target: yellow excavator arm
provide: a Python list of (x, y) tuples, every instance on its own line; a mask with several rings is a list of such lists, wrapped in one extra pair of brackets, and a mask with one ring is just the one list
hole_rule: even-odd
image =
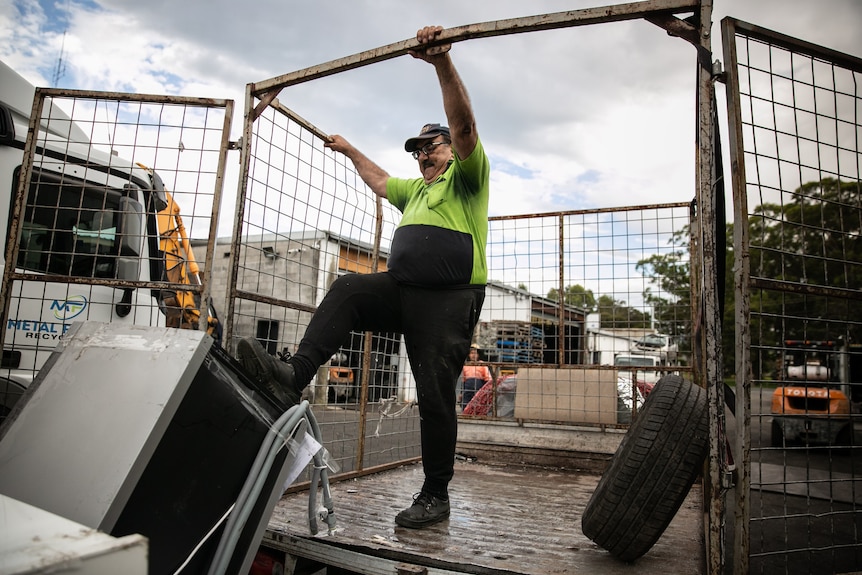
[[(169, 192), (164, 190), (167, 206), (156, 214), (160, 241), (159, 248), (164, 261), (165, 279), (172, 283), (191, 285), (201, 285), (199, 265), (196, 260), (180, 214), (180, 207)], [(166, 315), (166, 326), (184, 329), (198, 329), (201, 312), (200, 298), (195, 292), (180, 290), (162, 290), (161, 302)], [(217, 338), (218, 320), (213, 309), (208, 305), (207, 333)], [(138, 165), (152, 174), (152, 170), (144, 165)]]

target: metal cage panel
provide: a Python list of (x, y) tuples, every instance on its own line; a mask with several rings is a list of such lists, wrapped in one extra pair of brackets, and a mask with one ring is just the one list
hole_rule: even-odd
[(862, 60), (727, 18), (723, 23), (725, 52), (728, 56), (728, 95), (734, 159), (735, 261), (737, 276), (737, 418), (741, 417), (736, 439), (743, 472), (737, 490), (736, 532), (742, 556), (736, 558), (737, 573), (831, 573), (857, 570), (862, 561), (862, 448), (862, 374), (860, 370), (862, 253), (858, 235), (862, 232), (862, 123)]

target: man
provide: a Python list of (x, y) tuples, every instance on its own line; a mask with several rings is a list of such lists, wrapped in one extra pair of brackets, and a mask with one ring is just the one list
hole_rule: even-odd
[[(289, 404), (296, 404), (315, 371), (343, 344), (351, 331), (402, 332), (416, 383), (421, 423), (421, 447), (425, 481), (411, 506), (396, 515), (396, 524), (410, 528), (420, 528), (449, 518), (448, 485), (453, 475), (457, 425), (455, 385), (468, 351), (484, 299), (487, 268), (485, 259), (489, 186), (489, 162), (477, 134), (473, 112), (466, 91), (448, 53), (450, 45), (421, 49), (410, 54), (435, 66), (449, 126), (426, 124), (417, 136), (407, 140), (404, 147), (417, 161), (422, 178), (395, 179), (339, 135), (331, 136), (325, 147), (347, 156), (370, 189), (402, 211), (402, 219), (394, 235), (386, 273), (344, 275), (335, 281), (316, 311), (295, 354), (286, 362), (276, 360), (252, 337), (240, 341), (236, 352), (243, 366)], [(432, 42), (443, 29), (432, 25), (416, 32), (420, 45)]]

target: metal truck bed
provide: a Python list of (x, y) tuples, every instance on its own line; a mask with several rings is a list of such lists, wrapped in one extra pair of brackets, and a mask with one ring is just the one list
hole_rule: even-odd
[(545, 575), (554, 574), (679, 573), (704, 573), (702, 490), (697, 483), (663, 536), (646, 555), (633, 564), (622, 563), (587, 539), (580, 530), (580, 516), (600, 476), (572, 470), (458, 461), (450, 491), (452, 510), (450, 520), (422, 530), (403, 529), (394, 524), (394, 515), (409, 503), (422, 482), (421, 464), (408, 465), (331, 485), (338, 528), (334, 534), (309, 535), (307, 519), (308, 491), (285, 495), (276, 506), (263, 541), (264, 546), (286, 551), (287, 555), (367, 574), (419, 573), (438, 574), (460, 573)]

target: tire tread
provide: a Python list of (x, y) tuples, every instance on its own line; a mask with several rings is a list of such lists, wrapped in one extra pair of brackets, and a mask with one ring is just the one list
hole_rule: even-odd
[(583, 533), (597, 544), (624, 561), (633, 561), (645, 554), (661, 536), (680, 507), (699, 473), (708, 450), (708, 427), (706, 391), (677, 375), (669, 374), (660, 379), (622, 441), (601, 478), (584, 511), (581, 523)]

